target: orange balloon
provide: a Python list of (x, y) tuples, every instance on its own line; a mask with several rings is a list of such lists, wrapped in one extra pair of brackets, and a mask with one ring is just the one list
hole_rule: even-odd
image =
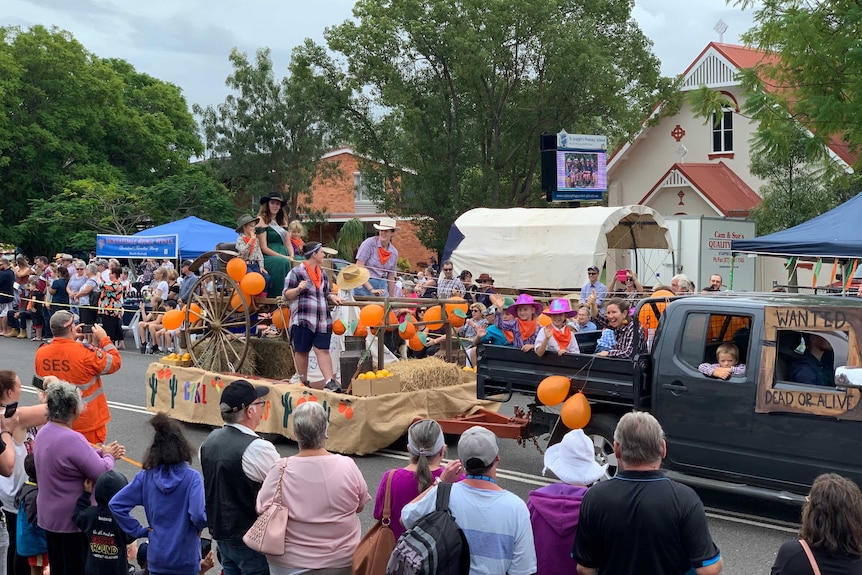
[(417, 332), (415, 325), (411, 322), (405, 321), (399, 326), (398, 331), (400, 338), (409, 341)]
[(436, 323), (442, 319), (442, 308), (438, 305), (427, 309), (423, 318), (423, 321), (428, 322), (435, 322), (427, 325), (429, 330), (435, 330), (439, 329), (443, 326), (443, 322)]
[(571, 384), (569, 378), (562, 376), (549, 376), (542, 380), (537, 389), (537, 396), (542, 403), (547, 406), (555, 406), (564, 401), (568, 396)]
[(235, 291), (231, 296), (229, 304), (234, 309), (238, 311), (244, 311), (246, 308), (246, 303), (247, 299), (242, 296), (240, 291)]
[(336, 335), (343, 335), (347, 329), (341, 319), (336, 319), (333, 323), (333, 333)]
[(278, 308), (272, 315), (272, 321), (276, 328), (280, 329), (284, 329), (289, 324), (290, 312), (288, 308)]
[(390, 311), (387, 318), (387, 325), (393, 326), (387, 328), (386, 331), (394, 331), (398, 329), (398, 321), (397, 316), (394, 311)]
[(190, 304), (192, 305), (184, 305), (181, 311), (184, 315), (188, 310), (189, 318), (189, 322), (193, 324), (197, 324), (202, 318), (202, 311), (199, 305), (195, 303)]
[(359, 321), (366, 326), (376, 326), (382, 323), (384, 316), (384, 309), (382, 306), (375, 304), (370, 304), (363, 307), (360, 311)]
[(235, 257), (227, 262), (226, 269), (227, 274), (233, 279), (238, 282), (240, 282), (247, 272), (247, 266), (245, 261), (238, 257)]
[(410, 338), (408, 342), (408, 346), (411, 350), (416, 351), (420, 351), (425, 348), (424, 343), (419, 339), (418, 334), (414, 334), (414, 336)]
[(366, 326), (361, 323), (358, 323), (354, 331), (354, 336), (365, 337), (368, 335), (368, 330)]
[(264, 291), (266, 282), (262, 274), (255, 272), (249, 272), (240, 281), (240, 286), (243, 292), (252, 296), (257, 295)]
[(543, 313), (538, 318), (538, 322), (539, 326), (544, 327), (548, 326), (552, 324), (552, 322), (551, 318)]
[(165, 313), (162, 320), (163, 327), (168, 330), (175, 330), (182, 326), (184, 319), (184, 314), (181, 310), (173, 309)]
[(581, 429), (588, 424), (591, 416), (591, 407), (586, 397), (582, 392), (578, 392), (568, 399), (563, 405), (561, 412), (561, 418), (564, 424), (571, 429)]

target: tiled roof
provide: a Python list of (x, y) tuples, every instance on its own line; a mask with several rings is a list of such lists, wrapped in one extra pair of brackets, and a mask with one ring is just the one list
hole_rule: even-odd
[(760, 203), (761, 197), (753, 190), (723, 162), (717, 163), (675, 163), (670, 169), (648, 193), (641, 199), (640, 204), (645, 204), (648, 199), (655, 194), (671, 173), (675, 170), (687, 180), (703, 197), (726, 217), (747, 217), (751, 208)]

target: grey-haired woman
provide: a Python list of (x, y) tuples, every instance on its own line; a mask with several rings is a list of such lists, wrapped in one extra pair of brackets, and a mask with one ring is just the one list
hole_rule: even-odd
[(359, 469), (351, 458), (329, 452), (324, 448), (328, 425), (327, 414), (318, 402), (306, 402), (293, 411), (293, 431), (300, 450), (296, 456), (280, 460), (267, 474), (257, 498), (257, 511), (262, 512), (274, 498), (280, 482), (282, 500), (288, 504), (290, 513), (285, 536), (285, 554), (276, 556), (267, 555), (271, 575), (285, 575), (300, 571), (308, 574), (351, 575), (352, 558), (361, 537), (361, 525), (358, 515), (370, 499), (365, 481)]
[(105, 445), (100, 449), (93, 448), (82, 435), (72, 429), (72, 424), (85, 408), (79, 389), (63, 381), (49, 385), (47, 389), (48, 422), (38, 433), (34, 442), (34, 454), (39, 482), (37, 505), (39, 509), (50, 509), (51, 513), (39, 513), (37, 524), (46, 531), (49, 559), (52, 575), (83, 574), (87, 549), (87, 540), (74, 523), (73, 516), (76, 503), (82, 492), (84, 479), (90, 479), (94, 483), (103, 472), (113, 469), (115, 458), (123, 456), (126, 450), (115, 441)]

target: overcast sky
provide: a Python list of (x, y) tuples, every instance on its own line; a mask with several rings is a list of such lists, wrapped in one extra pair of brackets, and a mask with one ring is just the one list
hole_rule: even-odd
[[(233, 46), (251, 54), (262, 45), (271, 48), (276, 70), (285, 73), (291, 49), (308, 36), (322, 45), (324, 29), (350, 18), (354, 0), (247, 0), (243, 2), (215, 0), (1, 0), (0, 24), (27, 27), (37, 24), (68, 30), (90, 51), (103, 58), (115, 57), (127, 60), (138, 70), (180, 86), (188, 102), (207, 105), (221, 103), (228, 92), (223, 82), (231, 70), (226, 57)], [(633, 15), (646, 35), (654, 44), (653, 51), (662, 62), (662, 74), (671, 76), (681, 73), (709, 42), (719, 40), (713, 28), (720, 18), (730, 26), (724, 36), (726, 43), (738, 43), (740, 35), (752, 25), (752, 14), (727, 5), (724, 0), (636, 0)]]

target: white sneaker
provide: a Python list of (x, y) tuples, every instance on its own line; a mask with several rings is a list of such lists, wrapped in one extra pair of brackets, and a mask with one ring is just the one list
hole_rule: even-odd
[(303, 378), (301, 374), (295, 373), (290, 380), (290, 383), (303, 383)]

